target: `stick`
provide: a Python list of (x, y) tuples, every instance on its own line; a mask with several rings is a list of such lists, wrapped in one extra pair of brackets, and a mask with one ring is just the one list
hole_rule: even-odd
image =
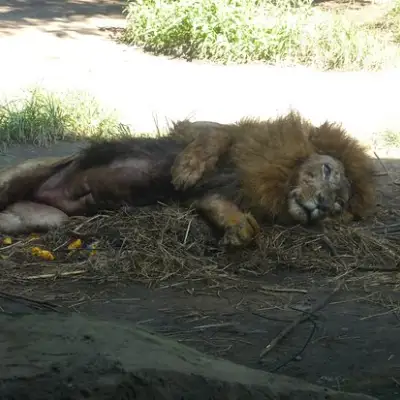
[(373, 176), (379, 177), (380, 176), (388, 176), (388, 173), (386, 172), (377, 172), (373, 173)]
[(202, 330), (215, 328), (230, 327), (232, 327), (236, 325), (233, 323), (214, 323), (216, 324), (211, 324), (196, 326), (191, 329), (194, 330)]
[(333, 257), (337, 257), (338, 255), (337, 251), (334, 245), (331, 240), (330, 240), (328, 236), (324, 235), (323, 234), (322, 239), (323, 243), (328, 247), (328, 249)]
[(374, 150), (374, 154), (377, 159), (389, 177), (392, 183), (394, 183), (394, 179), (393, 179), (392, 175), (386, 167), (385, 165), (376, 152)]
[(79, 231), (83, 226), (91, 222), (96, 219), (105, 216), (102, 214), (98, 214), (90, 218), (85, 220), (71, 231), (71, 232), (77, 236), (83, 235), (84, 236), (86, 234), (81, 234)]
[(392, 224), (378, 227), (373, 227), (372, 226), (371, 231), (375, 233), (386, 234), (391, 233), (395, 233), (400, 231), (400, 223), (396, 223)]
[(46, 301), (36, 300), (20, 295), (13, 294), (2, 291), (0, 291), (0, 297), (8, 300), (31, 304), (39, 307), (56, 311), (59, 306), (55, 304)]
[(40, 279), (52, 278), (57, 277), (63, 277), (77, 275), (83, 274), (87, 272), (86, 270), (77, 270), (75, 271), (70, 271), (58, 273), (53, 273), (28, 276), (23, 279), (31, 280)]
[(263, 285), (261, 287), (262, 291), (274, 292), (278, 292), (299, 293), (306, 294), (308, 293), (307, 290), (302, 289), (290, 288), (276, 288)]
[(327, 304), (332, 298), (340, 289), (342, 287), (343, 281), (336, 286), (336, 287), (331, 293), (319, 302), (316, 303), (306, 315), (302, 315), (294, 320), (273, 339), (261, 352), (259, 357), (261, 359), (268, 353), (286, 337), (290, 333), (300, 324), (305, 321), (309, 319), (311, 315), (317, 312), (326, 306)]

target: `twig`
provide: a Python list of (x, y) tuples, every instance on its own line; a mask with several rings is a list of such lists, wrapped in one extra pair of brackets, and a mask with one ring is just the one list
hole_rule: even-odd
[(358, 266), (357, 269), (359, 271), (379, 272), (390, 272), (399, 271), (399, 267), (397, 266), (392, 267), (380, 266), (367, 267), (363, 266)]
[(203, 330), (213, 328), (231, 327), (235, 326), (235, 324), (231, 323), (216, 323), (214, 324), (200, 325), (192, 328), (192, 330)]
[(279, 288), (271, 287), (263, 285), (261, 285), (261, 289), (265, 291), (274, 292), (279, 292), (298, 293), (307, 294), (308, 292), (308, 291), (303, 289), (289, 288), (283, 288), (285, 287)]
[(43, 279), (57, 277), (59, 276), (62, 277), (77, 275), (83, 274), (87, 272), (86, 270), (78, 270), (74, 271), (67, 271), (67, 272), (43, 274), (30, 276), (23, 278), (28, 280)]
[(319, 302), (316, 303), (306, 315), (302, 315), (294, 320), (273, 339), (261, 352), (259, 357), (261, 359), (268, 353), (278, 344), (290, 333), (300, 324), (309, 319), (311, 314), (313, 314), (325, 307), (332, 298), (340, 289), (345, 281), (341, 281), (331, 293)]
[(185, 237), (183, 243), (185, 246), (187, 241), (187, 240), (190, 230), (191, 225), (193, 220), (191, 218), (191, 221), (190, 219), (186, 230)]
[[(300, 350), (295, 354), (289, 358), (285, 361), (281, 363), (277, 366), (270, 370), (271, 374), (276, 372), (280, 369), (288, 364), (292, 361), (296, 360), (304, 352), (308, 345), (311, 341), (317, 328), (317, 326), (314, 320), (310, 318), (309, 317), (309, 321), (312, 323), (313, 327), (306, 341)], [(311, 315), (308, 316), (311, 317)]]
[(2, 291), (0, 291), (0, 297), (8, 300), (31, 304), (32, 305), (40, 307), (38, 308), (43, 308), (53, 310), (57, 310), (58, 305), (45, 301), (31, 299), (21, 295), (17, 295), (9, 293)]
[(400, 387), (400, 383), (396, 378), (392, 377), (391, 376), (392, 381), (396, 384), (396, 386)]
[(330, 239), (329, 237), (324, 234), (322, 237), (322, 239), (323, 243), (327, 246), (330, 252), (333, 257), (337, 257), (338, 255), (338, 253), (334, 245)]
[(393, 308), (388, 310), (384, 312), (375, 314), (360, 318), (361, 321), (366, 320), (373, 318), (374, 318), (387, 315), (393, 313), (397, 313), (395, 312), (399, 311), (400, 307), (395, 307)]
[(11, 244), (4, 247), (0, 248), (0, 251), (8, 250), (13, 247), (20, 245), (25, 245), (33, 241), (38, 240), (35, 238), (30, 238), (32, 239), (25, 240), (21, 240), (17, 242)]
[(389, 177), (392, 183), (394, 183), (394, 180), (391, 174), (388, 169), (387, 169), (385, 165), (376, 152), (374, 150), (374, 154), (377, 159)]
[(388, 172), (375, 172), (374, 171), (373, 176), (379, 177), (380, 176), (388, 176)]
[(87, 219), (80, 224), (71, 231), (74, 234), (78, 236), (83, 235), (85, 234), (81, 234), (79, 231), (83, 226), (91, 222), (96, 219), (105, 216), (102, 214), (98, 214), (94, 216), (88, 219)]
[(395, 224), (386, 225), (378, 227), (372, 227), (371, 230), (372, 232), (382, 234), (395, 233), (400, 231), (400, 223), (393, 223)]

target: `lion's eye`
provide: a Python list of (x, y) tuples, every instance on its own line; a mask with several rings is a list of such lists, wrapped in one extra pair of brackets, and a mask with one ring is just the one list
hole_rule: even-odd
[(332, 171), (332, 169), (330, 165), (328, 164), (323, 164), (323, 173), (324, 179), (329, 179), (331, 175)]

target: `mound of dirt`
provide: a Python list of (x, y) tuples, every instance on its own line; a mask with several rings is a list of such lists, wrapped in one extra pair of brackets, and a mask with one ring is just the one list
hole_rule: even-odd
[(0, 349), (2, 356), (1, 370), (0, 398), (18, 400), (27, 398), (31, 400), (126, 399), (237, 399), (354, 400), (374, 400), (367, 395), (338, 392), (288, 377), (250, 369), (230, 362), (211, 358), (171, 340), (167, 340), (145, 331), (131, 328), (126, 325), (89, 319), (77, 314), (42, 313), (38, 314), (12, 315), (0, 314), (0, 322), (2, 327)]

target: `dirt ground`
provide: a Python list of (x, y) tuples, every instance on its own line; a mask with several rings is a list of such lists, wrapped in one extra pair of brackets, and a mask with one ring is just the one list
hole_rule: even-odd
[[(352, 280), (337, 293), (330, 303), (309, 320), (298, 326), (260, 362), (259, 353), (283, 329), (306, 310), (329, 294), (337, 282), (337, 274), (326, 271), (301, 271), (283, 262), (267, 269), (263, 276), (253, 278), (237, 276), (240, 286), (236, 281), (224, 288), (170, 279), (152, 288), (139, 283), (119, 279), (108, 282), (80, 277), (36, 279), (32, 281), (13, 281), (0, 274), (0, 306), (3, 313), (25, 312), (29, 307), (40, 308), (64, 307), (69, 310), (110, 320), (120, 320), (155, 331), (212, 355), (225, 358), (253, 368), (277, 372), (336, 389), (373, 395), (382, 400), (396, 398), (400, 393), (400, 345), (398, 339), (400, 332), (400, 300), (399, 269), (384, 265), (389, 271), (376, 271), (360, 265), (360, 271), (352, 274)], [(379, 179), (379, 202), (388, 212), (388, 223), (398, 223), (400, 215), (400, 168), (398, 161), (379, 160), (376, 167), (384, 174)], [(9, 149), (3, 163), (13, 163), (28, 157), (52, 154), (60, 155), (68, 154), (81, 146), (62, 143), (48, 150), (30, 147)], [(259, 285), (263, 285), (267, 288), (260, 293)], [(23, 298), (9, 297), (11, 293)]]
[[(400, 393), (400, 316), (399, 269), (383, 272), (361, 270), (353, 275), (360, 278), (345, 287), (314, 318), (299, 326), (259, 363), (259, 355), (262, 349), (309, 306), (319, 301), (331, 291), (336, 282), (334, 275), (323, 270), (319, 272), (301, 272), (283, 263), (247, 283), (239, 286), (233, 281), (230, 289), (210, 288), (195, 283), (183, 285), (170, 279), (154, 289), (131, 281), (98, 282), (80, 277), (11, 282), (0, 275), (0, 309), (4, 312), (24, 312), (31, 307), (43, 308), (57, 306), (111, 320), (123, 320), (133, 324), (146, 327), (201, 350), (255, 368), (278, 372), (344, 391), (356, 391), (374, 395), (383, 400), (397, 398)], [(222, 122), (236, 120), (245, 115), (271, 115), (292, 105), (316, 122), (326, 117), (341, 121), (356, 134), (371, 134), (380, 129), (398, 126), (398, 105), (390, 99), (399, 89), (398, 70), (374, 74), (360, 73), (354, 74), (320, 73), (304, 70), (282, 70), (260, 66), (230, 67), (224, 68), (153, 57), (111, 42), (100, 27), (124, 25), (119, 13), (123, 2), (77, 1), (73, 2), (0, 0), (0, 50), (3, 55), (0, 85), (4, 94), (37, 81), (50, 88), (74, 88), (87, 89), (107, 104), (117, 108), (129, 124), (140, 130), (148, 130), (154, 123), (154, 113), (174, 119), (182, 118), (196, 111), (196, 119), (208, 119)], [(380, 178), (381, 204), (390, 211), (389, 219), (392, 224), (400, 219), (399, 161), (381, 160), (389, 173)], [(81, 145), (61, 143), (47, 150), (26, 146), (8, 149), (1, 157), (1, 164), (9, 164), (33, 156), (69, 154)], [(253, 101), (262, 91), (269, 94), (264, 103)], [(24, 298), (8, 298), (7, 293), (18, 294)], [(262, 284), (270, 287), (261, 293), (257, 288)], [(210, 86), (219, 95), (210, 97)], [(374, 279), (364, 279), (371, 274), (377, 275)], [(238, 82), (234, 89), (231, 84), (233, 80)], [(275, 292), (277, 286), (284, 291)], [(186, 90), (191, 82), (191, 91)]]

